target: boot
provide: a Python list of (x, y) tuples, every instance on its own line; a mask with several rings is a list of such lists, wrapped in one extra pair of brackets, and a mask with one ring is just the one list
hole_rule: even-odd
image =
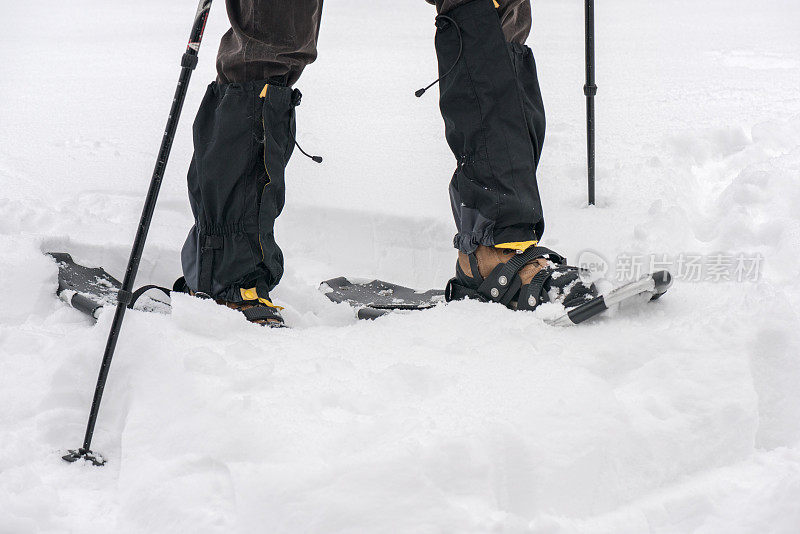
[[(280, 312), (283, 308), (272, 303), (268, 295), (264, 298), (260, 298), (257, 293), (255, 288), (242, 291), (242, 300), (237, 302), (227, 301), (220, 299), (214, 299), (216, 303), (238, 311), (242, 312), (246, 319), (250, 322), (264, 326), (275, 327), (284, 327), (285, 324)], [(205, 294), (191, 290), (187, 285), (184, 277), (180, 277), (173, 285), (172, 292), (178, 292), (185, 293), (200, 298), (207, 299), (212, 298)]]
[(557, 301), (567, 308), (575, 307), (597, 296), (595, 284), (583, 282), (578, 267), (567, 266), (564, 258), (550, 249), (533, 245), (524, 250), (520, 249), (478, 246), (473, 253), (467, 254), (460, 252), (456, 266), (456, 276), (448, 283), (445, 295), (447, 301), (469, 298), (500, 303), (514, 310), (533, 310), (542, 302)]
[(219, 304), (224, 305), (232, 309), (242, 312), (246, 319), (250, 322), (264, 326), (275, 327), (285, 327), (285, 323), (279, 311), (283, 308), (272, 303), (269, 299), (257, 298), (235, 302), (219, 300), (215, 301)]

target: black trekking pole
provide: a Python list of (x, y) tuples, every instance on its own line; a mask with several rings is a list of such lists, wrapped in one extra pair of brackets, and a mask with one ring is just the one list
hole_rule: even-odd
[(95, 465), (102, 465), (106, 462), (102, 456), (91, 451), (91, 442), (106, 381), (127, 306), (131, 301), (133, 287), (154, 212), (164, 173), (170, 153), (191, 75), (198, 62), (198, 53), (212, 0), (200, 0), (187, 48), (181, 59), (181, 71), (164, 134), (151, 180), (121, 288), (118, 293), (118, 302), (102, 360), (82, 447), (76, 450), (71, 450), (61, 458), (68, 462), (74, 462), (82, 458), (91, 462)]
[(595, 116), (594, 97), (598, 91), (595, 82), (594, 31), (594, 0), (585, 0), (585, 50), (586, 72), (586, 83), (584, 87), (584, 93), (586, 97), (587, 141), (588, 185), (588, 205), (595, 205)]

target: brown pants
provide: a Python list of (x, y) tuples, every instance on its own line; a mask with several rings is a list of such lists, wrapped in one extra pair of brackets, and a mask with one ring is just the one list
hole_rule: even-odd
[[(217, 58), (218, 82), (223, 83), (240, 83), (266, 79), (279, 80), (290, 86), (296, 83), (306, 65), (313, 62), (317, 55), (317, 43), (323, 4), (323, 0), (225, 0), (231, 27), (221, 40)], [(530, 0), (497, 0), (504, 35), (508, 41), (523, 44), (527, 38), (531, 28), (531, 13)], [(437, 12), (444, 13), (471, 0), (436, 0)]]

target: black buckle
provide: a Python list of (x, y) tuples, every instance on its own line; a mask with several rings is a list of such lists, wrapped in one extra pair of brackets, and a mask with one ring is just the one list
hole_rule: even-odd
[(118, 303), (128, 306), (131, 302), (132, 298), (132, 293), (123, 289), (120, 289), (117, 294), (117, 299)]
[(181, 68), (189, 68), (190, 70), (194, 70), (198, 63), (198, 57), (196, 53), (192, 54), (187, 52), (183, 54), (181, 61)]
[(296, 107), (300, 105), (302, 97), (302, 94), (299, 89), (295, 88), (292, 92), (291, 97), (291, 106)]

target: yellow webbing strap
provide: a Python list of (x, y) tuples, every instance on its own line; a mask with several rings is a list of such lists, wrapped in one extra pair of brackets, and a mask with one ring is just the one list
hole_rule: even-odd
[(240, 288), (240, 293), (243, 300), (248, 301), (252, 301), (256, 300), (263, 304), (268, 306), (279, 310), (283, 310), (284, 308), (280, 306), (274, 304), (270, 301), (266, 299), (259, 297), (256, 288), (250, 288), (248, 289)]
[(534, 240), (529, 241), (519, 242), (511, 242), (498, 244), (494, 245), (495, 248), (521, 250), (523, 251), (532, 246), (538, 244), (538, 241)]

